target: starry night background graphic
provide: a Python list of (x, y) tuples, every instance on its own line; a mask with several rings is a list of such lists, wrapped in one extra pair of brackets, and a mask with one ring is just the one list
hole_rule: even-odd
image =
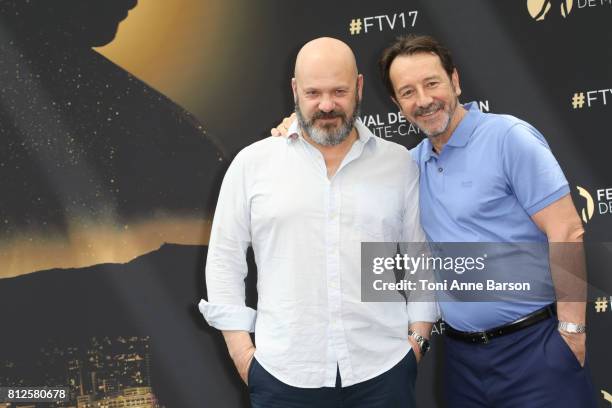
[(154, 89), (90, 48), (112, 42), (119, 23), (136, 4), (136, 0), (88, 1), (65, 0), (49, 2), (40, 1), (2, 0), (0, 4), (1, 27), (0, 54), (0, 134), (3, 144), (0, 154), (0, 167), (3, 198), (0, 202), (0, 277), (13, 276), (57, 266), (75, 267), (115, 261), (124, 262), (158, 247), (164, 242), (206, 244), (206, 224), (214, 208), (216, 192), (225, 162), (221, 147), (205, 130), (195, 117)]
[[(211, 220), (221, 179), (233, 155), (245, 146), (269, 135), (269, 129), (295, 107), (290, 85), (295, 56), (303, 43), (320, 35), (341, 38), (355, 50), (365, 79), (362, 116), (385, 118), (398, 112), (378, 78), (377, 60), (382, 48), (398, 35), (412, 32), (431, 33), (452, 47), (461, 70), (462, 101), (486, 101), (492, 112), (516, 114), (542, 130), (575, 190), (578, 184), (595, 196), (597, 189), (609, 187), (609, 151), (599, 143), (609, 126), (609, 102), (584, 109), (571, 108), (571, 95), (601, 88), (610, 83), (612, 47), (608, 47), (610, 7), (573, 8), (567, 19), (549, 13), (544, 21), (534, 21), (524, 2), (384, 0), (375, 2), (237, 0), (0, 0), (0, 385), (70, 385), (74, 398), (67, 406), (80, 408), (76, 397), (95, 400), (130, 387), (150, 388), (161, 407), (248, 407), (248, 391), (233, 367), (221, 334), (206, 325), (196, 306), (206, 294), (204, 271)], [(610, 312), (598, 312), (589, 305), (591, 369), (598, 387), (608, 391)], [(444, 371), (442, 336), (434, 336), (431, 355), (421, 363), (417, 382), (419, 407), (443, 407), (441, 385)], [(377, 25), (358, 35), (350, 35), (349, 24), (353, 19), (410, 12), (419, 11), (415, 27), (379, 30)], [(610, 287), (609, 245), (589, 255), (596, 287)], [(612, 216), (597, 214), (586, 225), (588, 241), (609, 242)], [(256, 270), (249, 252), (246, 305), (256, 306)], [(415, 135), (388, 138), (410, 148), (419, 140)], [(576, 205), (586, 204), (575, 194)]]
[[(222, 355), (212, 360), (206, 350), (222, 348), (221, 339), (205, 329), (194, 307), (204, 285), (202, 274), (209, 228), (219, 186), (227, 161), (223, 148), (188, 111), (92, 49), (113, 41), (119, 24), (137, 4), (136, 0), (48, 1), (0, 0), (0, 185), (2, 193), (0, 205), (0, 385), (72, 385), (72, 407), (77, 397), (103, 398), (127, 387), (150, 386), (162, 407), (189, 407), (208, 398), (221, 398), (222, 388), (198, 384), (212, 374), (204, 370), (212, 366), (218, 372), (231, 369)], [(86, 350), (94, 339), (134, 338), (148, 338), (147, 353), (107, 352), (97, 364), (72, 358), (70, 350)], [(69, 377), (76, 364), (89, 364), (86, 375)], [(53, 359), (44, 358), (47, 341), (57, 342)], [(138, 362), (121, 369), (116, 368), (126, 360)], [(103, 360), (115, 361), (113, 372)], [(227, 407), (238, 403), (230, 398)]]

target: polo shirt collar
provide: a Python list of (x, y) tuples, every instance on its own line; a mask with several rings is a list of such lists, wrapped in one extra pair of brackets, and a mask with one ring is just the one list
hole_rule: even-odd
[(457, 126), (446, 145), (456, 147), (462, 147), (466, 146), (473, 133), (479, 119), (481, 113), (476, 102), (470, 102), (464, 105), (464, 107), (467, 111), (465, 115)]
[(437, 157), (437, 153), (433, 150), (433, 147), (429, 139), (427, 137), (422, 141), (423, 145), (423, 158), (425, 162), (429, 161), (432, 157)]
[[(463, 105), (463, 106), (467, 111), (465, 115), (462, 119), (446, 144), (446, 146), (461, 147), (465, 147), (469, 141), (474, 130), (478, 122), (481, 113), (476, 102), (470, 102)], [(437, 157), (437, 154), (434, 150), (429, 138), (423, 140), (424, 146), (424, 160), (427, 161), (433, 157)]]

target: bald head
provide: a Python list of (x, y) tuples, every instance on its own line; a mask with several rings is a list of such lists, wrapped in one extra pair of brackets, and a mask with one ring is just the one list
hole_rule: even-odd
[(354, 123), (359, 114), (359, 106), (362, 94), (363, 82), (363, 77), (358, 74), (355, 57), (351, 49), (344, 43), (336, 39), (323, 37), (311, 41), (304, 45), (297, 55), (292, 86), (294, 97), (297, 117), (301, 130), (316, 144), (322, 146), (336, 146), (344, 142), (351, 134), (356, 135), (354, 128)]
[(303, 75), (316, 74), (322, 70), (341, 72), (352, 77), (354, 81), (358, 74), (355, 56), (350, 47), (345, 43), (339, 40), (328, 37), (322, 37), (313, 40), (305, 44), (300, 50), (297, 56), (295, 65), (294, 74), (295, 78), (299, 81)]

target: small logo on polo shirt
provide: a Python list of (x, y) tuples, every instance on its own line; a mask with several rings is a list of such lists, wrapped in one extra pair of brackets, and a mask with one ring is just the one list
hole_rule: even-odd
[(532, 18), (538, 21), (543, 21), (550, 12), (555, 14), (559, 13), (563, 18), (567, 18), (571, 12), (573, 7), (573, 0), (527, 0), (527, 5), (528, 11)]
[(470, 180), (471, 181), (462, 181), (461, 183), (461, 187), (466, 188), (471, 188), (473, 184), (474, 183)]
[(580, 196), (586, 200), (586, 207), (581, 208), (581, 215), (582, 219), (585, 224), (593, 217), (594, 209), (594, 202), (593, 198), (589, 192), (581, 186), (576, 186)]

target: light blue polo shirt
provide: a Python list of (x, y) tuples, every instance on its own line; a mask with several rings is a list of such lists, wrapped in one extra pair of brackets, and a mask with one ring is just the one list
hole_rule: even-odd
[[(467, 112), (440, 154), (435, 153), (429, 140), (425, 139), (410, 152), (420, 168), (420, 209), (422, 226), (431, 242), (547, 242), (546, 236), (529, 217), (568, 194), (570, 190), (566, 179), (543, 136), (528, 123), (509, 115), (482, 113), (474, 101), (465, 105)], [(443, 319), (456, 329), (466, 331), (481, 331), (511, 322), (544, 306), (555, 300), (548, 262), (532, 272), (546, 282), (542, 300), (529, 302), (440, 302)]]

